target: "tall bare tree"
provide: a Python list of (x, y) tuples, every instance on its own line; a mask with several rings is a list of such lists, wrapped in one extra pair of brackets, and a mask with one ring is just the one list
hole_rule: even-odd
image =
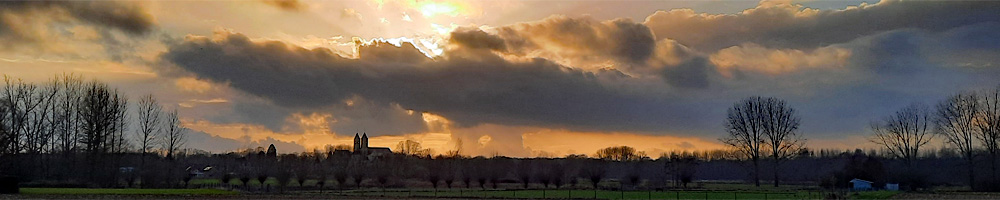
[(138, 123), (139, 129), (136, 133), (139, 144), (139, 148), (141, 153), (140, 162), (140, 169), (143, 174), (146, 170), (146, 160), (147, 154), (156, 144), (159, 140), (162, 112), (162, 108), (153, 96), (152, 93), (141, 98), (138, 104)]
[(89, 157), (90, 171), (89, 175), (91, 180), (102, 181), (106, 186), (115, 184), (114, 178), (118, 173), (111, 169), (117, 169), (113, 165), (117, 165), (117, 159), (110, 159), (106, 155), (123, 151), (126, 144), (122, 132), (125, 123), (127, 106), (127, 99), (116, 90), (110, 88), (104, 83), (95, 81), (88, 84), (78, 110), (82, 124), (82, 131), (80, 143), (85, 147), (85, 151)]
[(760, 176), (759, 163), (765, 152), (763, 150), (767, 138), (765, 134), (767, 121), (766, 114), (766, 103), (767, 99), (760, 97), (751, 97), (738, 102), (728, 109), (726, 121), (724, 125), (728, 136), (718, 139), (723, 143), (735, 148), (746, 159), (752, 162), (754, 182), (756, 186), (760, 187)]
[(971, 187), (975, 184), (974, 176), (976, 144), (979, 129), (975, 126), (979, 112), (979, 96), (973, 93), (971, 94), (958, 94), (950, 97), (937, 105), (934, 120), (935, 132), (943, 136), (951, 146), (955, 147), (966, 162), (968, 173), (968, 180)]
[(871, 128), (873, 132), (873, 136), (870, 140), (874, 143), (881, 145), (894, 157), (903, 160), (909, 169), (907, 170), (912, 170), (913, 166), (913, 162), (917, 159), (920, 148), (930, 142), (933, 137), (933, 133), (929, 128), (931, 118), (928, 110), (925, 106), (918, 104), (914, 104), (904, 108), (889, 116), (871, 123)]
[(991, 170), (991, 179), (995, 185), (996, 184), (997, 178), (997, 158), (1000, 153), (1000, 87), (981, 93), (979, 101), (979, 112), (974, 121), (978, 132), (977, 138), (988, 154)]
[(68, 155), (77, 149), (77, 139), (79, 135), (81, 127), (81, 119), (78, 111), (82, 100), (84, 87), (84, 83), (81, 77), (65, 74), (60, 77), (60, 82), (61, 92), (58, 97), (58, 103), (55, 114), (56, 128), (59, 145), (59, 150)]
[(165, 134), (164, 149), (166, 150), (168, 158), (173, 158), (176, 152), (184, 145), (186, 136), (186, 128), (182, 125), (180, 119), (179, 121), (177, 110), (175, 109), (167, 115), (165, 126), (166, 136)]
[(4, 144), (0, 149), (0, 155), (5, 154), (15, 154), (20, 153), (27, 147), (29, 151), (35, 151), (30, 144), (34, 138), (29, 132), (34, 131), (32, 124), (36, 111), (43, 102), (39, 100), (38, 90), (40, 90), (37, 85), (25, 82), (20, 79), (15, 79), (5, 75), (4, 80), (5, 84), (3, 90), (4, 104), (7, 108), (6, 129), (0, 139), (0, 144)]
[(762, 117), (764, 118), (764, 146), (767, 147), (771, 158), (774, 163), (774, 186), (778, 188), (780, 177), (780, 166), (782, 162), (796, 155), (802, 149), (804, 141), (797, 131), (800, 124), (800, 118), (795, 114), (795, 110), (787, 105), (785, 101), (774, 98), (766, 98), (762, 100), (764, 112)]

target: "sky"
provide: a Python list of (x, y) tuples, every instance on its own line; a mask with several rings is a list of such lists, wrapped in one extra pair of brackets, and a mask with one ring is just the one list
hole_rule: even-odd
[(755, 95), (785, 99), (801, 118), (800, 132), (809, 148), (875, 148), (868, 140), (870, 122), (911, 104), (931, 105), (953, 94), (1000, 86), (1000, 1), (421, 1), (410, 0), (338, 1), (264, 1), (0, 1), (0, 73), (40, 83), (58, 74), (70, 73), (110, 83), (132, 98), (152, 93), (167, 109), (177, 109), (184, 124), (190, 129), (187, 146), (213, 152), (225, 152), (273, 144), (282, 152), (306, 151), (332, 145), (350, 145), (355, 133), (368, 133), (372, 146), (394, 147), (401, 140), (415, 140), (438, 154), (458, 149), (464, 155), (551, 156), (592, 154), (602, 147), (629, 145), (654, 156), (666, 152), (727, 148), (717, 139), (725, 135), (723, 126), (726, 110), (739, 100)]

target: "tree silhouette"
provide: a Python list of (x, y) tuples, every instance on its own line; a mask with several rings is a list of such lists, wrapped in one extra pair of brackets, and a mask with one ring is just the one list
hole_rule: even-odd
[(760, 166), (759, 161), (768, 152), (775, 163), (774, 184), (778, 186), (779, 176), (779, 166), (781, 162), (798, 152), (802, 145), (802, 140), (795, 131), (799, 125), (799, 119), (795, 114), (794, 110), (786, 105), (785, 101), (774, 98), (751, 97), (738, 102), (728, 109), (725, 127), (728, 136), (719, 139), (720, 141), (734, 148), (752, 163), (754, 182), (756, 186), (760, 186)]
[(930, 114), (926, 107), (918, 104), (914, 104), (904, 108), (897, 112), (880, 120), (872, 122), (871, 127), (873, 132), (873, 136), (870, 140), (874, 143), (881, 145), (894, 157), (903, 160), (908, 169), (912, 171), (913, 167), (913, 163), (917, 158), (920, 148), (930, 142), (933, 136), (929, 128), (930, 120)]
[(979, 97), (975, 94), (959, 94), (952, 96), (938, 104), (933, 122), (935, 126), (935, 132), (943, 136), (951, 146), (955, 147), (963, 159), (967, 162), (968, 178), (969, 184), (975, 188), (975, 175), (974, 171), (975, 165), (975, 160), (974, 155), (976, 150), (975, 143), (979, 134), (975, 124), (979, 115)]
[(978, 129), (979, 134), (977, 137), (989, 156), (991, 175), (991, 183), (987, 185), (992, 185), (994, 191), (999, 190), (1000, 184), (997, 180), (997, 163), (998, 155), (1000, 155), (1000, 86), (991, 90), (985, 91), (981, 96), (979, 108), (980, 108), (979, 115), (976, 117), (975, 124)]
[(595, 154), (595, 157), (605, 160), (618, 161), (635, 161), (647, 158), (646, 152), (638, 151), (634, 147), (624, 146), (615, 146), (613, 147), (609, 147), (598, 150)]
[(424, 149), (419, 142), (414, 141), (410, 140), (405, 140), (399, 142), (396, 147), (398, 153), (406, 155), (421, 156), (430, 156), (430, 149)]
[(141, 152), (140, 173), (148, 173), (146, 167), (146, 162), (147, 152), (151, 150), (155, 146), (158, 141), (160, 124), (161, 122), (162, 108), (151, 94), (140, 99), (138, 109), (139, 131), (136, 133), (139, 140), (139, 147)]

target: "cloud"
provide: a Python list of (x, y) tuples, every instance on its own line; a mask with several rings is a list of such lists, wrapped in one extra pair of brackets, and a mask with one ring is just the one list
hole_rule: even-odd
[(460, 27), (450, 33), (449, 44), (458, 45), (473, 49), (488, 49), (501, 52), (508, 52), (505, 40), (495, 35), (487, 33), (478, 28)]
[(260, 0), (264, 3), (287, 11), (303, 11), (307, 9), (308, 7), (306, 4), (297, 0)]
[[(600, 58), (609, 59), (620, 62), (633, 63), (645, 62), (651, 55), (654, 49), (654, 39), (651, 31), (640, 23), (635, 23), (628, 19), (619, 19), (604, 21), (599, 21), (589, 17), (573, 18), (562, 16), (554, 16), (535, 22), (529, 22), (500, 27), (494, 29), (495, 35), (490, 35), (475, 28), (463, 28), (451, 33), (451, 39), (455, 44), (473, 48), (487, 48), (513, 54), (545, 57), (552, 60), (560, 60), (564, 59), (575, 60), (579, 63), (593, 60), (588, 58)], [(578, 66), (571, 63), (565, 63), (571, 66)]]
[[(961, 22), (968, 25), (940, 29), (917, 26), (858, 33), (846, 39), (810, 40), (791, 38), (764, 39), (749, 33), (768, 32), (768, 26), (745, 26), (747, 36), (715, 43), (691, 43), (691, 39), (662, 37), (650, 23), (557, 16), (540, 21), (493, 28), (458, 28), (447, 38), (443, 55), (429, 58), (410, 43), (362, 42), (355, 56), (343, 56), (324, 48), (309, 49), (276, 41), (255, 40), (239, 33), (221, 32), (212, 37), (194, 36), (168, 44), (168, 50), (159, 57), (169, 65), (193, 74), (197, 78), (245, 92), (253, 101), (228, 98), (234, 106), (234, 122), (261, 124), (272, 130), (284, 130), (293, 116), (328, 115), (329, 130), (338, 133), (377, 128), (379, 134), (410, 134), (434, 130), (419, 121), (424, 112), (449, 119), (459, 129), (489, 125), (509, 127), (541, 127), (558, 130), (647, 134), (713, 135), (719, 133), (726, 108), (739, 99), (754, 95), (783, 98), (802, 112), (804, 133), (826, 136), (865, 133), (867, 121), (911, 102), (931, 103), (940, 97), (965, 89), (996, 85), (998, 43), (1000, 22)], [(485, 136), (495, 145), (477, 152), (499, 151), (529, 154), (533, 152), (504, 141), (519, 140), (492, 134), (453, 132), (471, 149)], [(735, 18), (780, 7), (787, 4), (761, 4), (760, 9), (716, 18)], [(895, 5), (899, 2), (884, 2), (837, 12), (858, 12), (880, 6)], [(830, 17), (834, 14), (800, 10), (800, 16)], [(702, 36), (717, 37), (718, 33), (709, 31)], [(707, 50), (705, 45), (717, 45), (718, 49)], [(725, 31), (726, 24), (712, 24)], [(380, 128), (401, 124), (401, 128)], [(688, 146), (669, 142), (667, 146)], [(556, 151), (532, 148), (551, 153)]]
[(631, 76), (639, 76), (662, 77), (665, 82), (677, 87), (708, 87), (707, 77), (710, 71), (703, 70), (711, 63), (705, 62), (701, 56), (682, 45), (671, 40), (655, 41), (652, 32), (645, 25), (626, 19), (599, 21), (589, 17), (572, 18), (556, 15), (539, 21), (522, 23), (485, 30), (478, 28), (464, 27), (457, 29), (450, 34), (450, 44), (470, 49), (487, 49), (509, 56), (532, 58), (538, 57), (547, 59), (568, 67), (593, 71), (608, 68), (624, 72)]
[[(0, 5), (0, 40), (5, 46), (33, 44), (52, 42), (52, 37), (60, 37), (66, 27), (58, 25), (65, 23), (87, 25), (100, 31), (118, 30), (133, 36), (148, 34), (156, 25), (154, 18), (141, 7), (135, 4), (111, 1), (2, 1)], [(80, 38), (82, 32), (90, 35), (80, 39), (92, 39), (96, 38), (97, 33), (93, 33), (94, 29), (88, 29), (84, 27), (70, 26), (67, 32)]]
[(672, 113), (661, 99), (614, 89), (602, 82), (603, 77), (617, 77), (614, 70), (587, 72), (562, 66), (542, 59), (533, 59), (525, 61), (509, 61), (491, 54), (478, 54), (474, 52), (455, 52), (446, 57), (427, 58), (407, 42), (400, 47), (382, 43), (360, 46), (358, 59), (344, 58), (325, 49), (306, 49), (273, 41), (254, 42), (242, 34), (223, 32), (213, 38), (193, 36), (181, 43), (173, 44), (161, 57), (178, 67), (194, 73), (201, 79), (222, 83), (273, 102), (277, 105), (290, 108), (317, 108), (342, 102), (356, 96), (383, 105), (394, 103), (402, 108), (439, 114), (466, 126), (486, 122), (521, 125), (547, 125), (604, 129), (632, 129), (647, 130), (663, 128), (670, 125), (661, 120)]
[(341, 18), (356, 20), (360, 21), (361, 20), (363, 19), (363, 16), (355, 10), (354, 9), (346, 8), (341, 11)]
[(646, 18), (645, 25), (651, 28), (657, 39), (673, 39), (687, 46), (703, 51), (710, 52), (747, 43), (754, 43), (770, 48), (808, 49), (848, 42), (857, 38), (882, 32), (905, 28), (913, 28), (934, 31), (941, 31), (977, 23), (1000, 20), (1000, 2), (992, 1), (904, 1), (886, 0), (875, 4), (864, 4), (839, 10), (822, 10), (807, 8), (797, 4), (762, 1), (758, 6), (736, 14), (711, 14), (699, 13), (690, 9), (676, 9), (668, 11), (658, 11)]
[(845, 66), (852, 53), (848, 50), (843, 48), (831, 47), (818, 48), (810, 51), (805, 51), (793, 49), (769, 49), (753, 43), (748, 43), (739, 46), (735, 46), (720, 50), (709, 58), (713, 65), (717, 66), (719, 71), (724, 75), (731, 76), (732, 70), (738, 70), (748, 72), (757, 72), (773, 75), (797, 71), (803, 68), (819, 68), (824, 67), (833, 68)]

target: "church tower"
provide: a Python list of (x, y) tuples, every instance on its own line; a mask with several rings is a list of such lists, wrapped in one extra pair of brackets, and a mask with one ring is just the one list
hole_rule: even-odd
[(354, 147), (353, 145), (354, 152), (359, 153), (361, 152), (361, 139), (358, 134), (357, 132), (354, 138)]
[(365, 133), (364, 133), (361, 138), (361, 147), (363, 151), (367, 151), (369, 145), (368, 140), (367, 134)]

